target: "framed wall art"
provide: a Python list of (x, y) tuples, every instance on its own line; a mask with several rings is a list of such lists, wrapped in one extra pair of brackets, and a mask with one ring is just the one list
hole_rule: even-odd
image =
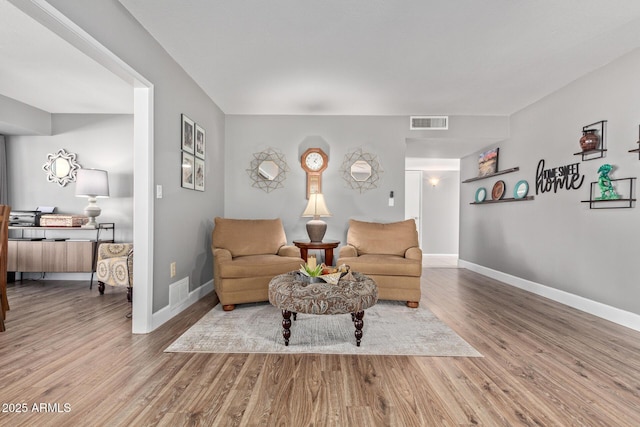
[(181, 149), (193, 155), (194, 151), (194, 143), (195, 127), (195, 123), (184, 114), (182, 114), (181, 118), (182, 126)]
[(195, 156), (201, 159), (205, 159), (206, 141), (206, 136), (205, 131), (200, 125), (196, 124), (195, 127)]
[(182, 154), (181, 180), (181, 185), (183, 188), (194, 189), (194, 162), (194, 155), (183, 151)]
[(478, 176), (485, 176), (489, 175), (494, 174), (498, 171), (498, 160), (499, 148), (494, 148), (496, 149), (489, 150), (480, 154), (478, 160), (479, 172)]
[(196, 157), (195, 159), (194, 186), (195, 190), (200, 191), (205, 191), (205, 161), (202, 159)]

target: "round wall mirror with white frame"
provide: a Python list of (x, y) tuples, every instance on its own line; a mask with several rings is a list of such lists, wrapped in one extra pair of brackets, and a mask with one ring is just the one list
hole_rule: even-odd
[(46, 178), (48, 182), (53, 182), (62, 187), (66, 186), (70, 182), (75, 182), (77, 172), (82, 166), (76, 162), (76, 153), (68, 153), (65, 149), (61, 149), (54, 153), (48, 154), (46, 163), (41, 167), (47, 174)]

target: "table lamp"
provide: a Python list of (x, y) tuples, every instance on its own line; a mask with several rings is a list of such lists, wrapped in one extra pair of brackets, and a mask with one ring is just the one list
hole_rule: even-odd
[(75, 193), (76, 197), (88, 197), (89, 205), (84, 210), (85, 215), (89, 218), (89, 222), (81, 227), (85, 228), (97, 228), (97, 224), (95, 218), (100, 215), (101, 210), (96, 203), (96, 198), (108, 198), (109, 194), (108, 175), (106, 171), (94, 169), (78, 169), (76, 179), (76, 189)]
[(327, 207), (322, 193), (314, 193), (310, 194), (308, 203), (305, 210), (302, 215), (302, 217), (312, 217), (314, 218), (307, 222), (306, 227), (309, 238), (311, 242), (317, 243), (321, 243), (327, 228), (327, 223), (319, 218), (332, 216)]

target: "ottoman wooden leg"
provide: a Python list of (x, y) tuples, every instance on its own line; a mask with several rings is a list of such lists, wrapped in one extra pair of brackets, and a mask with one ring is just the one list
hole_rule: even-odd
[(282, 310), (283, 320), (282, 319), (283, 333), (283, 337), (285, 342), (285, 346), (289, 346), (289, 339), (291, 335), (290, 326), (291, 328), (291, 312), (287, 310)]
[(356, 344), (359, 348), (361, 341), (361, 339), (363, 335), (362, 329), (363, 327), (363, 323), (364, 311), (360, 311), (351, 315), (355, 318), (354, 323), (356, 329), (355, 332)]

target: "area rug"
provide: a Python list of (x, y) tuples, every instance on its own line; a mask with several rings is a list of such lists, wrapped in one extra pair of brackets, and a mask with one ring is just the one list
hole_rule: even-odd
[(224, 312), (219, 303), (208, 313), (167, 348), (164, 352), (241, 353), (290, 353), (442, 356), (481, 357), (483, 356), (423, 306), (412, 310), (401, 302), (391, 301), (381, 301), (365, 311), (362, 344), (357, 348), (354, 335), (355, 329), (350, 315), (318, 315), (298, 314), (297, 320), (292, 322), (289, 346), (285, 346), (282, 334), (282, 316), (280, 310), (268, 303), (240, 304), (232, 312)]

